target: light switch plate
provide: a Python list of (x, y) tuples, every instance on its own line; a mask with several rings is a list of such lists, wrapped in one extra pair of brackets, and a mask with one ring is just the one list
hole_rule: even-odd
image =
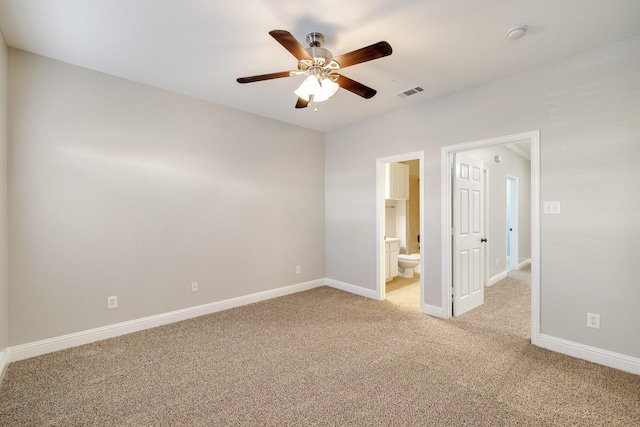
[(561, 212), (560, 205), (560, 201), (544, 201), (543, 204), (543, 213), (546, 214), (560, 214)]

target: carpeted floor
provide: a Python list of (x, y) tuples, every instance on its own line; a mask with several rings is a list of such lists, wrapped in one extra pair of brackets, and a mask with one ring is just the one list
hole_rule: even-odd
[(378, 302), (325, 287), (9, 364), (0, 392), (0, 424), (9, 426), (166, 425), (231, 425), (468, 426), (640, 426), (640, 377), (540, 349), (529, 344), (529, 287), (526, 278), (512, 276), (487, 289), (486, 305), (453, 320), (445, 322), (387, 302)]

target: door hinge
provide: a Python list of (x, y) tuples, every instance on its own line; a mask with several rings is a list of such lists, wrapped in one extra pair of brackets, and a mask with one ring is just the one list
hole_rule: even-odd
[(454, 236), (455, 236), (455, 229), (453, 226), (451, 229), (451, 235)]

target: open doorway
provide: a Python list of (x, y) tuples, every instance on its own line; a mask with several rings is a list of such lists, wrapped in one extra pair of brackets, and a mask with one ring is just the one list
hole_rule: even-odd
[(388, 299), (395, 303), (423, 310), (424, 302), (424, 282), (421, 274), (423, 262), (423, 252), (420, 242), (423, 226), (423, 202), (424, 152), (414, 152), (377, 159), (377, 201), (376, 205), (377, 217), (377, 295), (380, 300)]
[[(451, 317), (456, 303), (453, 299), (455, 292), (453, 247), (455, 237), (453, 203), (454, 180), (451, 176), (455, 173), (454, 162), (455, 154), (491, 147), (504, 146), (515, 146), (520, 143), (526, 143), (530, 148), (530, 213), (531, 291), (531, 340), (533, 344), (539, 343), (540, 295), (539, 270), (540, 251), (539, 200), (539, 154), (540, 146), (539, 131), (535, 131), (444, 147), (441, 151), (442, 171), (442, 227), (441, 231), (442, 245), (442, 273), (441, 294), (444, 319)], [(501, 243), (506, 246), (506, 234), (501, 234), (503, 238), (489, 237), (496, 244)], [(500, 194), (507, 195), (503, 188), (505, 180), (499, 180), (503, 189)], [(483, 259), (487, 259), (486, 249), (482, 249), (486, 252), (482, 254)], [(492, 210), (492, 220), (496, 217), (493, 213), (498, 211)], [(477, 236), (478, 239), (488, 238), (484, 236)], [(498, 179), (492, 173), (492, 180)], [(495, 263), (500, 263), (500, 259), (496, 259)], [(493, 161), (500, 161), (497, 156)], [(493, 263), (495, 259), (491, 259), (489, 264)], [(502, 233), (507, 231), (502, 227)], [(506, 262), (506, 255), (502, 260)], [(501, 213), (506, 214), (504, 209)]]

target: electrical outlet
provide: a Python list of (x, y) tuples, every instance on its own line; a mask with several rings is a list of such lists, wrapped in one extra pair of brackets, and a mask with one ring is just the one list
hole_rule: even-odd
[(199, 288), (198, 286), (198, 282), (192, 282), (191, 285), (191, 289), (192, 293), (194, 292), (198, 292)]
[(109, 296), (107, 299), (107, 308), (110, 309), (114, 309), (118, 307), (117, 296)]
[(297, 265), (299, 266), (296, 266), (296, 274), (300, 274), (301, 272), (301, 266)]
[(587, 313), (587, 326), (591, 328), (600, 329), (600, 316), (599, 314)]

